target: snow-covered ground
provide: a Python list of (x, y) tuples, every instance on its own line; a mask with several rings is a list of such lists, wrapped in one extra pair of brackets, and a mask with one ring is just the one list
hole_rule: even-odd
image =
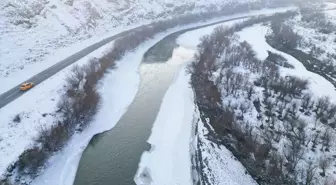
[[(196, 1), (186, 0), (181, 1), (175, 0), (164, 1), (160, 0), (147, 0), (143, 1), (127, 0), (116, 1), (104, 0), (53, 0), (49, 1), (43, 0), (4, 0), (0, 2), (0, 41), (1, 45), (0, 54), (0, 78), (10, 82), (15, 81), (14, 85), (19, 83), (40, 71), (54, 64), (64, 57), (68, 56), (78, 49), (85, 47), (80, 42), (91, 38), (95, 41), (118, 30), (146, 24), (154, 20), (165, 19), (175, 16), (190, 13), (204, 12), (210, 8), (218, 9), (221, 6), (229, 4), (233, 6), (239, 4), (255, 2), (260, 0), (241, 0), (237, 2), (233, 0), (226, 0), (222, 1), (214, 0), (200, 0)], [(9, 88), (2, 86), (0, 92), (3, 92)]]
[[(298, 48), (306, 53), (311, 53), (315, 57), (325, 63), (331, 61), (336, 66), (336, 59), (332, 55), (336, 56), (336, 35), (332, 32), (334, 32), (334, 28), (327, 28), (322, 25), (318, 26), (313, 22), (307, 22), (302, 20), (302, 15), (298, 15), (291, 19), (286, 21), (286, 25), (287, 24), (292, 27), (294, 31), (302, 37)], [(332, 22), (336, 23), (336, 10), (330, 10), (325, 12), (324, 12), (326, 16), (326, 20), (313, 20), (316, 21), (325, 21)], [(330, 29), (331, 33), (323, 33), (320, 29)], [(336, 27), (336, 24), (333, 25)]]
[[(81, 39), (77, 38), (78, 33), (72, 35), (59, 37), (62, 39), (69, 39), (58, 46), (57, 47), (53, 32), (46, 33), (45, 38), (41, 35), (47, 27), (40, 27), (37, 24), (37, 28), (29, 29), (29, 33), (22, 35), (26, 29), (20, 27), (21, 31), (6, 30), (7, 28), (6, 22), (1, 22), (8, 19), (0, 19), (0, 30), (4, 32), (0, 34), (0, 43), (7, 43), (7, 45), (0, 44), (0, 83), (3, 84), (0, 88), (0, 93), (2, 93), (17, 85), (30, 77), (81, 50), (92, 44), (96, 43), (104, 39), (121, 32), (144, 24), (150, 23), (150, 20), (137, 22), (131, 25), (120, 25), (115, 28), (110, 28), (100, 33), (96, 31), (90, 35), (90, 38)], [(277, 12), (283, 12), (294, 7), (287, 7), (289, 8), (266, 9), (237, 14), (230, 16), (225, 16), (216, 18), (210, 21), (214, 22), (219, 20), (232, 18), (249, 15), (270, 14)], [(40, 29), (41, 34), (34, 29)], [(103, 25), (107, 26), (110, 24), (104, 24)], [(36, 42), (36, 44), (32, 44), (32, 42)], [(16, 26), (15, 29), (19, 29)], [(34, 34), (38, 34), (35, 37)]]
[[(100, 57), (113, 46), (113, 42), (101, 48), (74, 64), (66, 68), (29, 91), (30, 92), (24, 94), (0, 110), (0, 174), (2, 174), (6, 169), (8, 165), (17, 160), (18, 156), (28, 147), (32, 144), (34, 139), (42, 128), (48, 128), (54, 124), (56, 115), (55, 112), (57, 108), (57, 104), (63, 92), (63, 87), (65, 84), (65, 78), (70, 72), (73, 66), (77, 64), (80, 65), (86, 64), (90, 58), (96, 57)], [(21, 120), (18, 124), (12, 120), (16, 114), (21, 114)]]
[[(336, 25), (336, 10), (328, 10), (330, 11), (326, 11), (326, 14), (329, 18), (331, 22), (333, 22), (334, 25)], [(336, 2), (335, 4), (335, 9), (336, 7)]]
[(311, 72), (306, 69), (302, 63), (293, 57), (285, 53), (279, 51), (273, 48), (267, 43), (265, 38), (266, 34), (270, 31), (269, 27), (261, 25), (258, 25), (245, 29), (238, 33), (240, 37), (241, 41), (246, 41), (251, 44), (253, 48), (256, 52), (259, 59), (264, 60), (268, 57), (268, 51), (278, 54), (282, 55), (290, 64), (294, 66), (294, 69), (286, 68), (280, 68), (280, 72), (285, 76), (288, 75), (297, 76), (301, 77), (305, 79), (309, 79), (310, 83), (310, 89), (317, 97), (329, 96), (334, 103), (336, 103), (336, 92), (334, 87), (332, 83), (331, 83), (323, 77), (315, 73)]
[(246, 169), (225, 146), (217, 145), (207, 139), (207, 135), (209, 132), (202, 121), (199, 118), (198, 125), (198, 136), (197, 138), (200, 143), (200, 148), (198, 149), (202, 151), (202, 161), (205, 167), (203, 172), (210, 181), (212, 185), (258, 185), (255, 181), (250, 175), (246, 174)]
[(327, 2), (324, 2), (325, 6), (325, 9), (332, 9), (336, 8), (336, 2), (331, 0)]
[[(321, 76), (317, 74), (307, 71), (301, 62), (289, 55), (273, 48), (267, 43), (265, 37), (270, 30), (268, 26), (258, 24), (258, 25), (243, 29), (241, 32), (237, 33), (241, 41), (246, 41), (252, 45), (252, 49), (256, 52), (256, 56), (261, 60), (265, 60), (268, 55), (268, 51), (281, 55), (287, 60), (287, 62), (294, 66), (294, 69), (279, 67), (281, 77), (282, 76), (297, 76), (310, 81), (308, 92), (309, 90), (312, 94), (314, 99), (325, 96), (330, 97), (331, 102), (335, 104), (336, 102), (336, 92), (332, 84)], [(323, 124), (316, 121), (315, 115), (308, 116), (302, 113), (299, 113), (299, 119), (304, 121), (307, 127), (304, 131), (308, 139), (312, 137), (315, 131), (320, 132), (330, 129), (331, 141), (329, 149), (331, 151), (317, 150), (311, 150), (311, 146), (308, 145), (303, 147), (304, 152), (302, 160), (298, 166), (301, 169), (306, 169), (308, 161), (312, 161), (315, 166), (316, 170), (314, 173), (314, 182), (319, 183), (324, 181), (329, 178), (331, 179), (335, 179), (335, 163), (332, 156), (336, 150), (336, 144), (334, 140), (336, 135), (336, 131), (326, 124)], [(319, 164), (319, 159), (330, 159), (330, 164), (326, 171), (326, 176), (318, 175), (321, 170)], [(282, 137), (278, 143), (272, 144), (281, 151), (287, 145), (284, 143), (288, 142), (286, 137)], [(248, 120), (255, 120), (250, 123), (256, 122), (252, 125), (256, 128), (259, 128), (260, 122), (253, 117), (246, 116)], [(276, 122), (277, 126), (275, 127), (280, 130), (286, 125), (278, 119)], [(291, 102), (297, 101), (295, 98)], [(317, 148), (321, 148), (319, 145)]]

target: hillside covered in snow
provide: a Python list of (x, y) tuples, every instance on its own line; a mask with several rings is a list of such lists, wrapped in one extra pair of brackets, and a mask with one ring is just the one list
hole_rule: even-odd
[(21, 82), (67, 57), (71, 54), (85, 47), (102, 39), (126, 29), (149, 23), (155, 20), (160, 20), (192, 13), (223, 11), (223, 13), (232, 13), (232, 7), (237, 7), (242, 10), (259, 9), (263, 7), (280, 6), (287, 2), (279, 0), (199, 0), (195, 1), (189, 0), (170, 0), (166, 1), (160, 0), (123, 0), (119, 1), (105, 0), (37, 0), (4, 0), (0, 2), (0, 42), (2, 46), (0, 52), (0, 82), (7, 85), (0, 87), (0, 92), (4, 92)]

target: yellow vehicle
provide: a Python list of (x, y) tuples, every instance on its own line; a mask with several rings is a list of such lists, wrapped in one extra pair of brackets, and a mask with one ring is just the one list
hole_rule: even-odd
[(28, 83), (24, 83), (20, 86), (20, 90), (22, 91), (25, 91), (30, 89), (35, 85), (31, 82), (26, 82)]

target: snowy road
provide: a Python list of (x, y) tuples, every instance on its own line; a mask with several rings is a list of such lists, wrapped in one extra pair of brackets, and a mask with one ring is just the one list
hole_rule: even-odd
[[(26, 80), (25, 82), (32, 82), (36, 85), (37, 85), (55, 74), (70, 65), (91, 53), (92, 52), (112, 41), (132, 31), (133, 30), (128, 30), (115, 35), (105, 39), (86, 48), (70, 56), (45, 70)], [(8, 91), (0, 95), (0, 108), (4, 107), (6, 105), (22, 95), (22, 94), (26, 93), (25, 91), (21, 91), (19, 90), (20, 84), (19, 84)]]
[[(105, 39), (86, 48), (74, 54), (45, 70), (26, 80), (25, 82), (32, 82), (36, 85), (37, 85), (52, 76), (66, 67), (74, 63), (97, 49), (110, 42), (129, 33), (133, 31), (138, 28), (133, 28), (135, 29), (128, 30), (115, 35)], [(23, 91), (20, 91), (19, 88), (21, 84), (21, 83), (16, 86), (8, 91), (0, 95), (0, 109), (19, 97), (23, 94), (27, 92)], [(250, 16), (243, 16), (230, 19), (228, 19), (217, 21), (212, 23), (199, 26), (197, 26), (179, 31), (180, 32), (185, 32), (190, 30), (197, 29), (229, 21), (252, 17), (252, 15)]]

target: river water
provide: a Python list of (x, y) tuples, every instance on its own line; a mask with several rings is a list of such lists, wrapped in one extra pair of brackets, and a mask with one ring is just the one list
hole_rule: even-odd
[[(233, 18), (182, 30), (168, 36), (156, 44), (145, 53), (139, 70), (141, 78), (139, 89), (133, 102), (114, 128), (106, 132), (93, 137), (83, 154), (78, 168), (75, 180), (74, 185), (135, 185), (134, 179), (142, 153), (149, 150), (151, 146), (146, 142), (151, 133), (151, 129), (158, 113), (164, 95), (174, 78), (175, 73), (181, 67), (181, 63), (176, 65), (168, 62), (172, 56), (173, 52), (178, 46), (175, 42), (178, 36), (186, 32), (221, 23), (247, 18), (249, 16), (241, 16), (243, 17)], [(182, 53), (188, 49), (182, 47)], [(190, 60), (189, 55), (185, 61)]]
[(137, 170), (141, 155), (146, 150), (150, 150), (150, 145), (146, 142), (151, 133), (151, 129), (158, 113), (164, 95), (174, 78), (174, 74), (179, 69), (181, 65), (174, 65), (167, 63), (177, 45), (175, 41), (178, 35), (176, 34), (165, 38), (155, 45), (145, 53), (143, 60), (140, 66), (140, 74), (141, 78), (139, 90), (134, 100), (127, 111), (112, 130), (106, 132), (95, 136), (87, 147), (82, 156), (74, 183), (76, 185), (128, 185), (135, 184), (133, 180)]

